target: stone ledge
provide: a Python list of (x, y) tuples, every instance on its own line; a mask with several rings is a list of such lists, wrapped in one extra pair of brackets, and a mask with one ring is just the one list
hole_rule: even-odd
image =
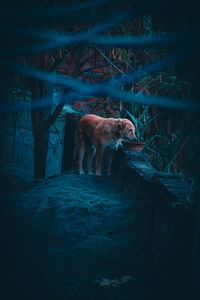
[[(120, 149), (116, 154), (113, 166), (116, 176), (122, 187), (131, 193), (133, 193), (137, 200), (137, 206), (142, 212), (143, 217), (140, 221), (140, 225), (138, 228), (140, 239), (140, 247), (139, 245), (140, 256), (139, 260), (141, 269), (147, 274), (147, 281), (149, 281), (149, 274), (153, 275), (153, 280), (155, 285), (159, 280), (161, 289), (166, 288), (166, 282), (178, 290), (186, 280), (189, 269), (191, 246), (191, 239), (194, 229), (193, 222), (195, 205), (187, 200), (189, 190), (178, 174), (170, 174), (162, 172), (157, 172), (150, 164), (144, 153), (133, 151), (125, 151)], [(178, 280), (179, 286), (177, 285)]]
[(154, 184), (156, 188), (160, 189), (163, 193), (169, 193), (172, 199), (171, 205), (174, 207), (177, 205), (190, 206), (192, 203), (187, 200), (189, 195), (189, 189), (185, 183), (181, 180), (181, 177), (173, 174), (163, 173), (155, 173), (152, 179), (152, 184)]
[[(182, 181), (180, 175), (171, 173), (161, 172), (156, 171), (151, 165), (143, 152), (135, 151), (125, 151), (121, 148), (117, 153), (113, 164), (115, 172), (118, 173), (119, 179), (123, 177), (123, 182), (128, 172), (128, 176), (126, 184), (129, 185), (132, 179), (134, 183), (137, 177), (143, 181), (145, 188), (147, 188), (147, 182), (149, 185), (149, 192), (155, 193), (157, 198), (158, 193), (163, 195), (163, 198), (168, 198), (168, 205), (174, 207), (177, 205), (181, 205), (185, 207), (191, 206), (193, 202), (188, 201), (189, 189), (187, 185)], [(148, 192), (146, 189), (145, 192)]]

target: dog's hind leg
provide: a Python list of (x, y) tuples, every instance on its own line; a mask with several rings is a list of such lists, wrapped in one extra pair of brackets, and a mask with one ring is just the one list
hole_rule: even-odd
[(85, 142), (81, 142), (83, 143), (80, 143), (80, 146), (78, 156), (78, 162), (79, 172), (80, 176), (82, 174), (84, 174), (83, 165), (83, 159), (85, 152)]
[(90, 153), (88, 157), (87, 166), (89, 176), (90, 175), (92, 175), (92, 163), (96, 152), (96, 148), (93, 146), (91, 146), (90, 149)]
[(101, 176), (101, 170), (102, 162), (103, 154), (104, 148), (103, 150), (103, 145), (99, 145), (101, 146), (97, 147), (97, 151), (96, 164), (96, 170), (95, 174), (98, 176)]
[(78, 162), (78, 170), (79, 174), (84, 174), (83, 166), (82, 161), (83, 163), (83, 159), (85, 152), (85, 138), (82, 130), (78, 124), (75, 134), (75, 141), (74, 156), (74, 160)]

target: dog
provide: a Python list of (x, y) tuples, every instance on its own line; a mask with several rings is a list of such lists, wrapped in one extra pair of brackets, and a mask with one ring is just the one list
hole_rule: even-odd
[(77, 126), (75, 136), (75, 141), (74, 158), (78, 160), (78, 164), (79, 174), (84, 174), (82, 163), (86, 148), (90, 147), (90, 156), (88, 157), (87, 164), (88, 174), (92, 174), (92, 162), (96, 153), (96, 168), (95, 173), (97, 176), (101, 176), (101, 171), (103, 153), (106, 146), (113, 150), (109, 160), (108, 169), (108, 175), (112, 175), (111, 167), (115, 152), (118, 148), (122, 140), (128, 140), (132, 141), (136, 140), (135, 131), (135, 127), (131, 121), (127, 119), (117, 118), (119, 119), (111, 118), (105, 118), (97, 116), (93, 114), (87, 114), (80, 119)]

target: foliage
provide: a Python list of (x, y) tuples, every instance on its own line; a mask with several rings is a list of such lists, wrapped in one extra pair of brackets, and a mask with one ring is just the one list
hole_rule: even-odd
[(139, 110), (139, 115), (137, 116), (136, 110), (137, 112), (137, 106), (132, 104), (130, 104), (131, 109), (132, 113), (125, 108), (124, 109), (124, 110), (126, 113), (125, 117), (127, 114), (133, 123), (134, 123), (136, 131), (136, 135), (139, 140), (144, 140), (145, 134), (147, 129), (150, 125), (150, 124), (158, 115), (151, 117), (148, 112), (148, 109), (150, 105), (150, 102), (149, 105), (145, 106), (143, 109), (143, 111)]
[[(153, 107), (150, 102), (147, 106), (137, 104), (125, 103), (122, 110), (122, 105), (113, 99), (102, 98), (89, 100), (89, 99), (79, 105), (79, 109), (86, 113), (94, 113), (106, 117), (127, 117), (132, 120), (136, 127), (136, 132), (138, 139), (145, 140), (146, 144), (144, 150), (148, 153), (150, 161), (158, 171), (177, 172), (183, 175), (186, 180), (191, 184), (199, 175), (199, 170), (200, 166), (198, 153), (200, 136), (199, 131), (193, 132), (193, 125), (191, 121), (194, 117), (195, 113), (191, 112), (181, 112)], [(168, 49), (156, 50), (151, 48), (148, 52), (145, 50), (133, 49), (113, 48), (102, 50), (96, 53), (96, 60), (91, 62), (92, 65), (99, 65), (101, 70), (98, 75), (92, 76), (88, 76), (88, 80), (93, 80), (97, 82), (110, 78), (114, 79), (114, 75), (121, 74), (121, 76), (130, 70), (143, 66), (150, 61), (156, 60), (168, 53)], [(172, 66), (162, 70), (152, 75), (145, 76), (141, 79), (135, 82), (123, 85), (120, 89), (130, 90), (142, 96), (143, 94), (152, 95), (158, 95), (171, 97), (192, 98), (192, 82), (190, 78), (180, 73), (181, 65), (172, 65)], [(190, 149), (190, 143), (192, 143), (192, 149)]]
[[(193, 183), (199, 175), (200, 164), (199, 148), (200, 138), (199, 125), (193, 123), (200, 117), (194, 112), (181, 112), (153, 107), (150, 102), (147, 106), (126, 103), (123, 105), (114, 99), (103, 96), (99, 98), (92, 98), (88, 94), (86, 98), (74, 98), (74, 106), (80, 111), (87, 113), (94, 113), (106, 117), (129, 117), (135, 124), (138, 138), (146, 141), (145, 149), (153, 165), (159, 170), (171, 172), (179, 172)], [(171, 51), (167, 49), (147, 49), (128, 47), (117, 47), (109, 46), (100, 48), (91, 43), (75, 44), (61, 45), (53, 51), (47, 51), (35, 53), (17, 58), (23, 65), (30, 64), (39, 68), (50, 71), (55, 70), (59, 74), (72, 76), (86, 82), (97, 83), (110, 79), (114, 81), (115, 75), (123, 77), (127, 72), (140, 69), (148, 63), (156, 61)], [(198, 76), (198, 65), (199, 57), (191, 57), (180, 64), (175, 64), (152, 75), (148, 74), (141, 79), (121, 85), (118, 89), (129, 91), (138, 94), (156, 95), (172, 97), (186, 98), (190, 99), (199, 94), (198, 86), (194, 89), (194, 82)], [(105, 30), (102, 36), (122, 37), (128, 35), (136, 36), (145, 34), (149, 37), (153, 35), (152, 24), (152, 17), (147, 15), (140, 15)], [(62, 34), (67, 34), (68, 38), (82, 33), (89, 25), (78, 23), (72, 24), (69, 18), (69, 23), (52, 23), (52, 18), (46, 29), (54, 27), (55, 31), (51, 31), (51, 39), (48, 31), (47, 37), (52, 43), (58, 40), (62, 40)], [(13, 85), (21, 88), (20, 93), (25, 94), (30, 90), (33, 96), (43, 101), (47, 91), (43, 81), (30, 79), (14, 74)], [(45, 108), (39, 110), (33, 115), (33, 119), (41, 120), (38, 129), (45, 119), (46, 113)], [(41, 46), (44, 38), (39, 38), (37, 46)], [(64, 88), (56, 87), (62, 91), (65, 92)], [(47, 32), (39, 32), (41, 36)], [(32, 103), (36, 100), (32, 96)], [(92, 13), (95, 17), (95, 8)], [(56, 38), (61, 35), (61, 39)]]

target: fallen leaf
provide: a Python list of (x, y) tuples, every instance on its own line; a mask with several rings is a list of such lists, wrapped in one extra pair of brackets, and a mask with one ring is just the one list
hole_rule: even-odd
[(104, 277), (100, 283), (100, 286), (104, 287), (108, 287), (112, 284), (111, 283), (110, 279), (105, 278)]
[(132, 279), (132, 276), (124, 275), (126, 276), (122, 276), (121, 279), (123, 282), (126, 282)]

